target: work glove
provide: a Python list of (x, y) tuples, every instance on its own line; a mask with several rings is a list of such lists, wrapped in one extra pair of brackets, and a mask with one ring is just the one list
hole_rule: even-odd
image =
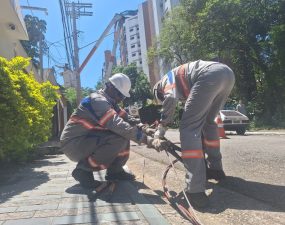
[(148, 148), (149, 148), (153, 147), (152, 142), (153, 144), (154, 139), (151, 137), (145, 134), (143, 134), (141, 141), (141, 143), (146, 144)]
[(155, 130), (154, 137), (156, 139), (160, 139), (164, 138), (164, 136), (166, 132), (166, 128), (161, 124), (159, 124), (156, 131)]
[(166, 140), (162, 140), (157, 138), (156, 139), (149, 136), (145, 134), (144, 133), (141, 139), (140, 144), (142, 143), (147, 145), (148, 148), (155, 148), (155, 150), (159, 152), (167, 149), (169, 145), (169, 144)]
[(138, 128), (142, 130), (142, 132), (146, 133), (145, 134), (150, 136), (154, 134), (155, 133), (155, 129), (149, 128), (151, 127), (147, 124), (143, 124), (141, 123), (137, 125)]
[(151, 142), (152, 146), (156, 149), (155, 150), (159, 152), (167, 149), (169, 145), (168, 141), (159, 139), (160, 138), (155, 138), (152, 140), (152, 144)]
[(136, 125), (140, 124), (141, 123), (140, 119), (139, 119), (129, 116), (128, 120), (129, 124), (133, 126)]

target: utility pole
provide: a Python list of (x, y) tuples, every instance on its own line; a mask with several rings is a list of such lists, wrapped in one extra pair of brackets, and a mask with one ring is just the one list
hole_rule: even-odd
[(77, 104), (79, 104), (81, 100), (81, 85), (80, 74), (78, 73), (79, 63), (79, 52), (77, 34), (76, 18), (75, 4), (76, 3), (72, 2), (72, 13), (73, 29), (73, 33), (74, 51), (74, 64), (75, 62), (74, 69), (74, 74), (76, 77), (76, 88)]
[(81, 16), (92, 16), (92, 12), (86, 12), (85, 9), (88, 8), (92, 8), (92, 4), (90, 3), (77, 3), (73, 2), (71, 3), (66, 2), (65, 5), (69, 9), (69, 13), (72, 19), (73, 29), (73, 33), (72, 31), (73, 36), (74, 52), (74, 75), (76, 78), (76, 88), (77, 100), (77, 104), (79, 104), (81, 100), (81, 85), (79, 67), (79, 56), (78, 37), (78, 33), (76, 23), (76, 19), (77, 19)]

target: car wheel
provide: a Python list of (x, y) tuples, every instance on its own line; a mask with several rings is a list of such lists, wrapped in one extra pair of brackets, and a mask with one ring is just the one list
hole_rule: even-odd
[(240, 135), (244, 135), (246, 131), (246, 128), (238, 128), (236, 131), (237, 134)]

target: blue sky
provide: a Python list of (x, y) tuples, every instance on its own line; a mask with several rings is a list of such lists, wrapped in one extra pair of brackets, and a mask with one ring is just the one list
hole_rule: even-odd
[[(80, 17), (77, 21), (77, 28), (80, 32), (78, 42), (80, 48), (98, 39), (115, 14), (128, 10), (133, 10), (137, 9), (139, 4), (143, 3), (143, 0), (88, 0), (84, 1), (80, 0), (79, 2), (86, 3), (93, 3), (93, 8), (86, 11), (93, 11), (93, 16), (86, 16)], [(64, 41), (60, 10), (58, 0), (51, 0), (47, 1), (39, 0), (19, 0), (20, 5), (28, 5), (36, 7), (48, 8), (48, 15), (40, 11), (22, 10), (23, 16), (27, 14), (39, 17), (47, 22), (47, 31), (45, 36), (47, 41), (50, 43), (57, 42), (50, 47), (51, 54), (58, 63), (50, 60), (49, 65), (51, 66), (66, 63), (66, 57), (64, 45)], [(113, 35), (106, 37), (92, 57), (84, 69), (81, 74), (81, 83), (82, 87), (89, 87), (94, 88), (98, 80), (100, 80), (104, 61), (104, 51), (108, 49), (111, 50), (113, 45)], [(89, 46), (80, 50), (79, 59), (80, 57), (80, 65), (95, 44)], [(63, 80), (59, 74), (62, 70), (58, 68), (55, 68), (57, 72), (57, 79), (58, 83), (63, 84)], [(48, 68), (48, 59), (46, 55), (44, 61), (44, 66)]]

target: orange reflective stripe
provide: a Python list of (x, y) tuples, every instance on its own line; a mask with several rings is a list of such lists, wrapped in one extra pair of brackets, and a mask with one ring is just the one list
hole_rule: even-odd
[(125, 110), (121, 109), (118, 115), (121, 117), (123, 117), (127, 115), (127, 112)]
[(129, 155), (130, 154), (129, 150), (126, 150), (121, 152), (117, 155), (120, 157), (124, 157)]
[(164, 93), (165, 93), (169, 90), (176, 88), (176, 84), (174, 83), (170, 85), (166, 85), (164, 89)]
[(98, 123), (102, 126), (103, 126), (116, 114), (115, 110), (111, 109), (109, 109), (103, 116), (99, 121)]
[(96, 126), (92, 124), (92, 123), (85, 119), (80, 118), (76, 116), (72, 116), (70, 119), (70, 120), (72, 123), (76, 123), (80, 124), (87, 129), (101, 130), (105, 130), (107, 129), (99, 126)]
[(203, 142), (205, 145), (205, 146), (213, 148), (219, 148), (220, 146), (220, 140), (210, 140), (204, 139)]
[(182, 150), (182, 155), (181, 157), (185, 159), (188, 158), (204, 158), (203, 150)]
[(186, 79), (185, 74), (185, 68), (187, 64), (184, 64), (182, 65), (178, 68), (177, 75), (178, 78), (182, 87), (184, 95), (184, 97), (188, 97), (188, 96), (190, 92)]
[(108, 168), (104, 165), (102, 164), (97, 164), (96, 159), (95, 161), (94, 157), (90, 156), (88, 158), (88, 163), (89, 163), (91, 167), (96, 168), (98, 168), (102, 170)]
[(95, 126), (88, 121), (74, 116), (70, 118), (70, 121), (75, 123), (79, 123), (80, 124), (87, 129), (93, 129), (94, 127)]

